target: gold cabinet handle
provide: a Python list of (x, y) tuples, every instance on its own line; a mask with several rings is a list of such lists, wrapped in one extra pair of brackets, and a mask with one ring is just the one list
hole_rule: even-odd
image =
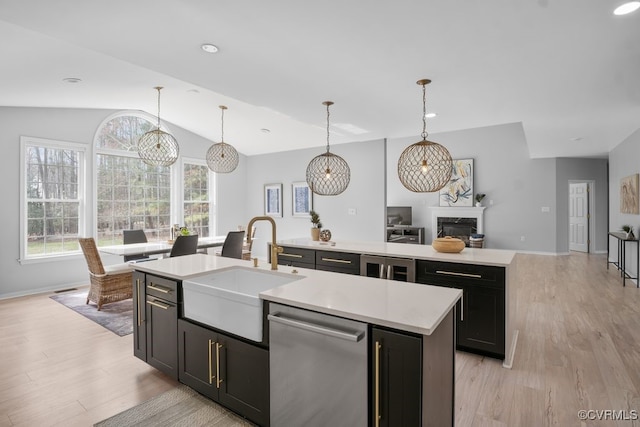
[(215, 343), (216, 347), (216, 386), (219, 390), (220, 386), (220, 385), (223, 381), (220, 377), (220, 350), (223, 346), (223, 345), (217, 342)]
[(281, 252), (279, 255), (280, 256), (295, 258), (301, 258), (304, 256), (297, 254), (293, 254)]
[(481, 275), (475, 274), (464, 273), (447, 271), (437, 270), (436, 273), (439, 274), (449, 275), (456, 276), (474, 278), (481, 279), (482, 277)]
[(150, 283), (147, 287), (150, 289), (163, 293), (168, 294), (172, 291), (171, 289), (153, 285), (153, 283)]
[(137, 325), (141, 327), (142, 319), (142, 315), (143, 307), (141, 307), (141, 294), (140, 290), (141, 286), (141, 282), (139, 278), (137, 278), (136, 280), (136, 284), (137, 306)]
[(352, 262), (353, 261), (340, 259), (328, 258), (322, 257), (321, 260), (324, 261), (340, 263), (345, 264), (351, 264)]
[(210, 339), (208, 341), (208, 357), (209, 377), (209, 384), (213, 384), (213, 380), (216, 378), (213, 374), (212, 357), (212, 346), (215, 342)]
[(380, 405), (380, 356), (381, 344), (378, 340), (375, 343), (375, 407), (375, 427), (379, 427), (380, 423), (381, 416)]
[(166, 310), (168, 309), (172, 306), (165, 304), (160, 303), (153, 301), (149, 301), (148, 299), (147, 304)]

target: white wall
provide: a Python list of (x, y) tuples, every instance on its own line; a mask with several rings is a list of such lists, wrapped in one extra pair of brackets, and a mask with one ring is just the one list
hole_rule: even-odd
[[(485, 193), (484, 229), (485, 247), (550, 253), (556, 253), (556, 188), (555, 159), (529, 159), (525, 136), (521, 123), (499, 125), (430, 135), (428, 139), (444, 145), (455, 159), (474, 158), (474, 193)], [(438, 193), (426, 194), (413, 193), (402, 186), (397, 175), (397, 160), (405, 147), (422, 139), (417, 136), (406, 138), (388, 140), (387, 171), (388, 204), (399, 206), (409, 205), (413, 207), (413, 225), (426, 227), (426, 241), (430, 242), (432, 238), (430, 206), (439, 206)], [(549, 213), (543, 213), (540, 207), (549, 207)]]
[[(613, 149), (610, 153), (609, 160), (609, 195), (610, 199), (609, 212), (609, 231), (620, 231), (622, 225), (628, 224), (634, 227), (634, 233), (636, 237), (640, 236), (640, 216), (633, 214), (624, 214), (620, 212), (620, 180), (625, 177), (635, 174), (640, 173), (640, 128), (624, 141)], [(626, 255), (626, 269), (633, 278), (638, 275), (637, 256), (637, 245), (627, 244)], [(616, 240), (612, 238), (610, 242), (611, 254), (610, 259), (617, 260), (617, 247)]]
[[(351, 180), (346, 190), (338, 196), (313, 196), (313, 209), (318, 212), (324, 229), (329, 229), (332, 233), (332, 240), (343, 240), (382, 241), (384, 237), (385, 198), (384, 147), (384, 140), (335, 145), (331, 147), (331, 152), (341, 156), (348, 162), (351, 172)], [(264, 184), (283, 183), (283, 218), (275, 218), (279, 239), (300, 238), (310, 238), (311, 224), (309, 218), (292, 217), (291, 183), (306, 180), (306, 168), (310, 160), (325, 151), (324, 146), (312, 149), (307, 149), (253, 156), (249, 157), (247, 161), (246, 213), (244, 225), (251, 217), (264, 215)], [(253, 250), (255, 256), (266, 259), (266, 241), (271, 239), (270, 226), (265, 222), (257, 223), (256, 241)], [(356, 209), (356, 215), (348, 215), (349, 208)]]
[[(2, 167), (5, 185), (0, 186), (0, 199), (2, 203), (0, 210), (0, 221), (3, 225), (3, 243), (0, 247), (0, 298), (66, 288), (81, 284), (89, 284), (86, 263), (82, 255), (61, 258), (47, 262), (35, 262), (22, 264), (18, 263), (20, 242), (20, 190), (19, 186), (20, 144), (20, 136), (27, 136), (86, 144), (91, 148), (98, 127), (107, 117), (116, 112), (111, 110), (60, 109), (38, 108), (0, 107), (0, 143), (3, 148)], [(218, 198), (218, 204), (227, 207), (222, 215), (218, 231), (237, 221), (232, 217), (244, 212), (244, 197), (238, 197), (246, 186), (244, 181), (246, 157), (241, 156), (240, 165), (236, 172), (218, 180), (226, 185)], [(169, 129), (179, 142), (181, 156), (197, 158), (204, 158), (207, 150), (212, 142), (168, 123)], [(123, 261), (119, 257), (104, 256), (103, 260), (105, 264)], [(93, 206), (89, 206), (87, 217), (93, 218)]]

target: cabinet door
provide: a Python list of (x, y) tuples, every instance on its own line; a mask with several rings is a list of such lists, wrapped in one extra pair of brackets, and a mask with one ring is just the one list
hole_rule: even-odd
[(171, 303), (147, 294), (146, 299), (146, 323), (147, 345), (147, 363), (155, 367), (175, 379), (178, 379), (177, 370), (177, 357), (178, 353), (177, 342), (177, 326), (178, 316), (176, 304)]
[(386, 258), (386, 267), (387, 273), (386, 277), (391, 280), (410, 282), (412, 283), (415, 282), (415, 262), (413, 259), (391, 258)]
[(146, 362), (147, 358), (146, 345), (146, 325), (145, 321), (146, 317), (146, 313), (145, 304), (146, 300), (145, 291), (145, 274), (134, 270), (133, 275), (133, 338), (134, 356)]
[(500, 358), (504, 358), (505, 352), (505, 311), (504, 292), (498, 289), (479, 286), (462, 286), (463, 294), (462, 305), (458, 322), (457, 344), (460, 349), (467, 350)]
[(218, 390), (216, 380), (216, 344), (217, 334), (205, 328), (181, 319), (178, 322), (178, 376), (180, 382), (187, 385), (202, 394), (214, 400), (218, 400)]
[(338, 273), (360, 275), (360, 266), (361, 258), (360, 254), (334, 251), (316, 251), (315, 265), (317, 270), (329, 271)]
[(221, 404), (241, 414), (250, 420), (262, 426), (268, 426), (270, 418), (269, 404), (269, 354), (267, 350), (224, 335), (219, 333), (218, 340), (220, 346), (218, 354), (220, 367), (220, 379), (219, 400)]
[(417, 337), (372, 327), (372, 376), (373, 382), (372, 399), (372, 426), (421, 426), (422, 340)]

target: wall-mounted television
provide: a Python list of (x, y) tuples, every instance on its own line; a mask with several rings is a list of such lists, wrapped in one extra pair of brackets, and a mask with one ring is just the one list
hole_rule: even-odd
[(404, 206), (400, 207), (396, 206), (387, 206), (387, 226), (408, 226), (412, 225), (412, 206)]

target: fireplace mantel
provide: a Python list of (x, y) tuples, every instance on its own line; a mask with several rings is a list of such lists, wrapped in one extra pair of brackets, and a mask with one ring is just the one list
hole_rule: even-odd
[(431, 230), (434, 235), (437, 231), (437, 221), (439, 217), (466, 218), (473, 218), (477, 219), (477, 232), (480, 234), (484, 234), (483, 221), (483, 215), (485, 207), (430, 207), (432, 217), (431, 221), (432, 223)]

